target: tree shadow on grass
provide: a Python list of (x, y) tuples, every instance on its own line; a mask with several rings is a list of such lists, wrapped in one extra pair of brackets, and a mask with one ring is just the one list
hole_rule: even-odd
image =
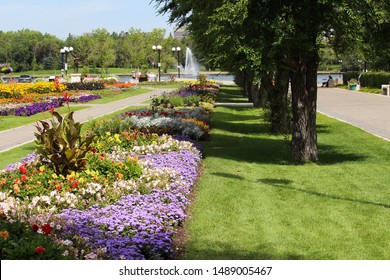
[[(308, 255), (301, 254), (294, 252), (276, 252), (271, 243), (261, 242), (261, 236), (259, 236), (259, 240), (257, 245), (248, 250), (242, 250), (238, 247), (234, 247), (235, 242), (224, 243), (220, 241), (213, 240), (211, 241), (207, 240), (203, 240), (199, 241), (202, 245), (202, 249), (195, 248), (191, 249), (191, 254), (184, 255), (186, 259), (197, 260), (305, 260), (310, 259)], [(321, 259), (331, 259), (331, 256), (322, 256)]]
[[(275, 164), (294, 165), (291, 159), (291, 150), (289, 146), (289, 142), (281, 136), (273, 135), (270, 131), (269, 125), (259, 121), (263, 117), (258, 113), (241, 115), (238, 111), (246, 111), (254, 109), (242, 108), (229, 108), (230, 111), (216, 112), (213, 117), (213, 126), (219, 129), (213, 131), (209, 141), (204, 143), (205, 151), (205, 156), (217, 157), (240, 161)], [(346, 162), (362, 161), (366, 159), (366, 156), (356, 153), (342, 153), (337, 145), (319, 145), (319, 156), (321, 165), (328, 165)], [(326, 125), (322, 125), (318, 128), (323, 133), (331, 133)]]
[(237, 175), (233, 174), (231, 174), (223, 172), (214, 172), (209, 174), (221, 177), (235, 179), (243, 180), (246, 179), (242, 176)]
[(357, 199), (346, 197), (338, 196), (336, 195), (323, 193), (315, 191), (300, 189), (292, 186), (290, 185), (294, 182), (290, 180), (280, 179), (269, 178), (265, 178), (263, 179), (259, 179), (258, 182), (275, 187), (302, 193), (314, 196), (331, 199), (344, 201), (353, 202), (360, 204), (376, 206), (387, 208), (390, 208), (389, 204), (380, 203), (376, 202), (368, 201)]
[(354, 153), (343, 153), (339, 151), (339, 147), (331, 145), (327, 145), (319, 144), (318, 146), (319, 154), (319, 158), (320, 160), (319, 164), (324, 165), (330, 165), (345, 162), (352, 162), (361, 161), (359, 162), (366, 160), (368, 157), (362, 154)]

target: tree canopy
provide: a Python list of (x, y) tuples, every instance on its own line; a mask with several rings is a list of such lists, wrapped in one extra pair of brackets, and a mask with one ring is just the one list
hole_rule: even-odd
[[(170, 21), (182, 25), (186, 24), (191, 32), (198, 55), (203, 57), (211, 64), (236, 73), (243, 73), (243, 85), (245, 90), (260, 82), (260, 86), (265, 88), (260, 93), (266, 92), (276, 105), (272, 108), (280, 113), (287, 110), (286, 103), (287, 94), (286, 85), (291, 84), (292, 123), (291, 128), (291, 139), (292, 157), (295, 162), (318, 161), (317, 137), (316, 128), (317, 75), (320, 58), (320, 51), (324, 38), (328, 39), (337, 53), (347, 53), (350, 49), (362, 50), (361, 53), (368, 58), (374, 52), (364, 51), (364, 39), (375, 41), (375, 37), (387, 30), (389, 22), (389, 10), (385, 0), (378, 1), (364, 0), (257, 0), (210, 1), (200, 0), (154, 0), (160, 13), (170, 13)], [(285, 113), (283, 118), (277, 121), (288, 121)], [(382, 53), (382, 59), (386, 60), (386, 56)]]

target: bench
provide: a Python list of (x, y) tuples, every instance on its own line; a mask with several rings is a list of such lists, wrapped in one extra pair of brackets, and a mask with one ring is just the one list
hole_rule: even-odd
[(390, 96), (390, 83), (386, 85), (381, 85), (381, 91), (382, 95), (385, 95)]

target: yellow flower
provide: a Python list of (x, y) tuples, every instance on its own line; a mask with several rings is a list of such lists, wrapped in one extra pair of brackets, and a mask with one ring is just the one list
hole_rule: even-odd
[(57, 179), (59, 177), (54, 173), (53, 172), (52, 177), (53, 179)]
[(9, 238), (9, 232), (7, 231), (0, 231), (0, 237), (1, 237), (6, 240)]

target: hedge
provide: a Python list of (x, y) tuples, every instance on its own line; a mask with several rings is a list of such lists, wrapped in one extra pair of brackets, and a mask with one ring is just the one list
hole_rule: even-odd
[(386, 72), (366, 72), (361, 74), (360, 81), (361, 85), (365, 87), (370, 87), (381, 88), (381, 85), (388, 84), (390, 83), (390, 73)]
[(65, 83), (66, 85), (68, 90), (100, 90), (105, 88), (104, 83), (103, 81), (96, 81), (92, 82), (85, 82), (69, 83)]
[(366, 87), (382, 88), (381, 87), (381, 85), (388, 84), (390, 83), (390, 73), (388, 72), (367, 72), (361, 73), (360, 80), (359, 77), (360, 73), (358, 72), (354, 72), (350, 71), (352, 72), (345, 72), (343, 75), (343, 80), (345, 85), (347, 84), (349, 80), (354, 79), (359, 79), (360, 81), (361, 86)]

